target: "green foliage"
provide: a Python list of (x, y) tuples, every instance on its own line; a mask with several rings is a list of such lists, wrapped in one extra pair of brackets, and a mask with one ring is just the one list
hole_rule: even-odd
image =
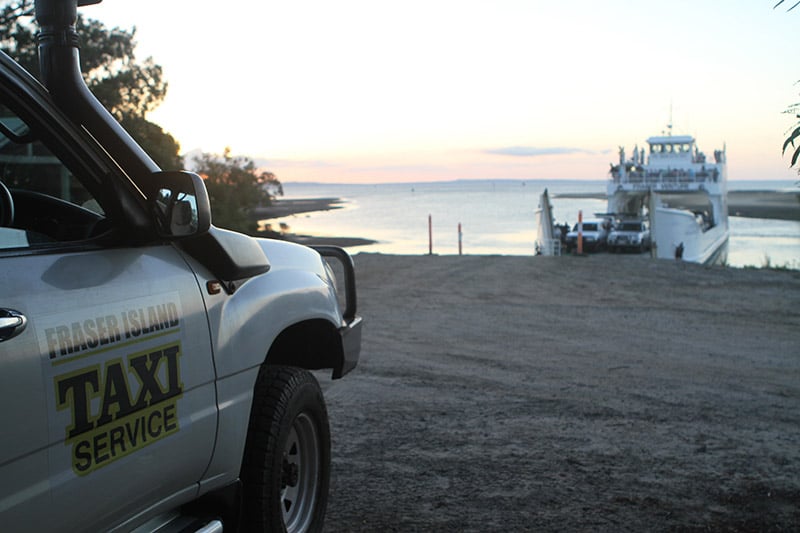
[[(150, 58), (139, 62), (135, 57), (135, 28), (129, 31), (118, 28), (108, 29), (99, 21), (84, 18), (79, 15), (76, 26), (81, 42), (81, 61), (83, 76), (89, 88), (162, 169), (178, 169), (184, 167), (178, 142), (158, 125), (147, 120), (145, 115), (159, 106), (165, 97), (168, 85), (163, 77), (162, 68)], [(245, 157), (232, 157), (228, 148), (220, 158), (206, 153), (195, 159), (200, 174), (204, 176), (211, 201), (215, 224), (220, 227), (251, 233), (257, 232), (257, 223), (252, 215), (255, 207), (267, 205), (274, 196), (283, 194), (282, 186), (273, 173), (257, 171), (253, 162)], [(0, 10), (0, 47), (34, 75), (39, 73), (36, 28), (33, 21), (33, 0), (10, 0)]]
[[(101, 102), (128, 130), (134, 138), (153, 158), (163, 169), (177, 169), (183, 166), (178, 143), (157, 125), (146, 120), (146, 114), (160, 105), (166, 95), (168, 85), (164, 79), (162, 69), (151, 57), (139, 62), (135, 56), (135, 28), (129, 31), (118, 28), (109, 29), (101, 22), (79, 16), (75, 26), (81, 40), (81, 64), (84, 78), (88, 86)], [(0, 48), (16, 60), (35, 76), (39, 75), (38, 54), (32, 0), (14, 0), (6, 3), (0, 12)]]
[(151, 56), (142, 61), (137, 61), (134, 52), (136, 45), (135, 38), (135, 28), (129, 32), (118, 28), (108, 29), (100, 22), (79, 17), (77, 27), (81, 40), (81, 59), (84, 78), (92, 91), (104, 105), (120, 120), (127, 117), (136, 117), (145, 118), (147, 113), (158, 107), (166, 96), (168, 85), (164, 79), (161, 66), (156, 64)]
[(765, 254), (762, 263), (761, 268), (765, 269), (787, 271), (800, 270), (800, 261), (796, 260), (791, 260), (787, 262), (782, 265), (772, 264), (772, 261), (769, 255)]
[(138, 116), (125, 116), (120, 122), (123, 127), (145, 150), (161, 169), (168, 170), (178, 170), (184, 168), (183, 157), (179, 155), (180, 146), (173, 136), (162, 129), (159, 125)]
[(205, 153), (194, 159), (196, 172), (204, 178), (212, 209), (212, 220), (215, 226), (255, 235), (258, 228), (254, 212), (257, 207), (267, 206), (275, 196), (283, 194), (282, 186), (274, 174), (270, 172), (258, 172), (253, 161), (245, 157), (233, 157), (230, 152), (230, 148), (226, 148), (222, 156)]
[(37, 45), (35, 38), (35, 33), (32, 28), (33, 0), (19, 0), (11, 2), (7, 2), (0, 12), (0, 48), (17, 61), (27, 70), (36, 76), (39, 71)]
[[(796, 166), (800, 157), (800, 120), (798, 122), (793, 128), (794, 128), (785, 141), (783, 145), (782, 154), (786, 154), (787, 149), (791, 145), (794, 149), (791, 159), (790, 166)], [(800, 119), (800, 102), (798, 102), (791, 105), (786, 109), (785, 113), (794, 114), (797, 119)], [(786, 10), (791, 11), (800, 4), (799, 0)], [(773, 6), (773, 10), (785, 2), (784, 0), (780, 0)], [(798, 174), (800, 174), (800, 166), (798, 169)], [(799, 144), (795, 144), (796, 140)]]
[[(793, 150), (790, 162), (790, 166), (796, 166), (800, 157), (800, 120), (796, 123), (783, 145), (782, 153), (785, 155), (791, 144)], [(800, 119), (800, 105), (800, 101), (789, 106), (785, 111), (786, 113), (795, 115), (795, 118)], [(798, 168), (798, 172), (800, 175), (800, 168)]]
[[(783, 154), (791, 143), (791, 147), (795, 148), (791, 158), (790, 166), (796, 165), (800, 156), (800, 144), (795, 145), (795, 141), (800, 139), (800, 126), (798, 126), (789, 136), (784, 143), (783, 148)], [(800, 173), (800, 169), (798, 169), (798, 173)], [(797, 116), (800, 118), (800, 115)]]
[[(799, 5), (800, 5), (800, 1), (797, 2), (789, 8), (788, 7), (787, 11), (790, 11)], [(784, 0), (779, 0), (775, 6), (772, 8), (776, 8), (780, 5), (783, 4)]]

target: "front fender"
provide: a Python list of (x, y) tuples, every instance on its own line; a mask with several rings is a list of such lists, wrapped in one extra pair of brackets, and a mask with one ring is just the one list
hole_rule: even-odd
[(295, 324), (311, 320), (325, 320), (338, 329), (342, 324), (342, 316), (333, 286), (323, 262), (318, 253), (308, 248), (280, 241), (259, 240), (272, 266), (268, 272), (247, 280), (223, 301), (221, 305), (209, 310), (209, 318), (215, 350), (215, 360), (218, 379), (261, 365), (270, 347), (282, 331)]
[[(245, 443), (254, 387), (258, 372), (268, 353), (282, 333), (301, 323), (329, 324), (331, 330), (338, 331), (344, 324), (333, 284), (318, 252), (305, 247), (278, 241), (259, 240), (270, 262), (271, 270), (240, 283), (234, 282), (235, 290), (231, 293), (210, 294), (205, 288), (208, 281), (214, 281), (210, 274), (196, 263), (191, 266), (198, 268), (198, 280), (204, 292), (213, 346), (217, 380), (217, 398), (219, 421), (214, 455), (201, 484), (201, 493), (226, 485), (238, 476)], [(340, 343), (331, 350), (343, 350)]]

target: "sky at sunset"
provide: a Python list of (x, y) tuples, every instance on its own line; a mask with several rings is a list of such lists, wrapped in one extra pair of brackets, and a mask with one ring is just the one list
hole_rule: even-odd
[(163, 68), (170, 87), (165, 103), (148, 117), (175, 136), (184, 151), (222, 152), (226, 146), (276, 173), (280, 181), (385, 182), (465, 179), (603, 179), (621, 144), (630, 152), (652, 135), (661, 134), (672, 116), (675, 134), (692, 134), (707, 155), (727, 144), (730, 180), (798, 179), (780, 148), (795, 120), (783, 110), (800, 99), (799, 10), (772, 9), (777, 0), (506, 0), (304, 1), (104, 0), (101, 5), (81, 8), (85, 16), (101, 20), (109, 27), (136, 28), (137, 58), (153, 57)]

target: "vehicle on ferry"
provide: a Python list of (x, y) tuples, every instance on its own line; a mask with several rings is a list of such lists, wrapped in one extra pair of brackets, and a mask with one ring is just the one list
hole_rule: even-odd
[(609, 252), (614, 253), (620, 251), (626, 251), (643, 252), (650, 249), (650, 233), (647, 221), (639, 217), (631, 219), (622, 219), (615, 221), (607, 239), (607, 248)]
[(611, 224), (610, 220), (606, 218), (600, 218), (596, 219), (590, 219), (575, 224), (571, 231), (566, 234), (566, 248), (568, 253), (578, 250), (578, 242), (579, 236), (582, 241), (582, 251), (589, 252), (597, 252), (605, 249), (608, 235)]

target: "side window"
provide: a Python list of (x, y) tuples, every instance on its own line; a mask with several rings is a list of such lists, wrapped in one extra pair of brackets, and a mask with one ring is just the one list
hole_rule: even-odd
[(23, 119), (6, 105), (0, 104), (0, 249), (44, 246), (88, 239), (102, 232), (105, 227), (105, 212), (98, 199), (93, 196), (76, 175), (46, 146), (38, 139), (35, 133)]

